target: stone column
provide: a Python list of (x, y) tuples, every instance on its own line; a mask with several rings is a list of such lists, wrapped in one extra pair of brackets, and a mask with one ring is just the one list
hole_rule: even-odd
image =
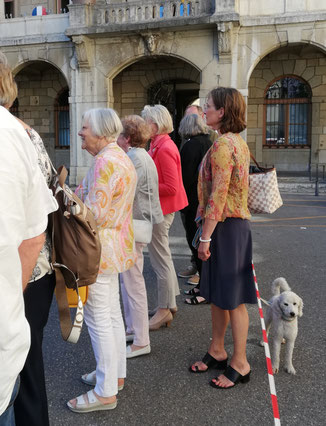
[(82, 116), (85, 111), (92, 108), (107, 107), (107, 102), (106, 81), (104, 75), (98, 71), (94, 63), (94, 57), (95, 53), (94, 49), (88, 48), (83, 44), (88, 43), (87, 39), (82, 39), (78, 36), (72, 38), (75, 43), (75, 54), (71, 60), (70, 65), (72, 69), (71, 78), (71, 87), (69, 103), (70, 103), (71, 135), (70, 170), (70, 185), (79, 185), (93, 161), (93, 157), (81, 148), (81, 140), (78, 133), (82, 126)]

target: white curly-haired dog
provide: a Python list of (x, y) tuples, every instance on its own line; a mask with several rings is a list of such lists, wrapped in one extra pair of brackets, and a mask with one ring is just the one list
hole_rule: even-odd
[(265, 317), (266, 329), (267, 335), (272, 328), (271, 351), (271, 356), (273, 372), (276, 373), (279, 371), (281, 344), (285, 338), (285, 371), (291, 374), (296, 373), (292, 363), (292, 357), (294, 346), (298, 331), (298, 317), (303, 316), (303, 302), (301, 298), (291, 290), (285, 278), (280, 277), (274, 280), (272, 284), (272, 293), (275, 295), (266, 303), (268, 306)]

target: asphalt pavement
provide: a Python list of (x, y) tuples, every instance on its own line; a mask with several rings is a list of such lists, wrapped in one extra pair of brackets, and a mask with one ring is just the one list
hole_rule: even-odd
[[(68, 344), (61, 339), (55, 301), (52, 307), (44, 339), (44, 356), (51, 426), (142, 425), (270, 425), (274, 425), (264, 351), (259, 345), (261, 330), (258, 308), (254, 305), (248, 306), (250, 321), (247, 351), (252, 373), (250, 382), (225, 391), (211, 388), (207, 382), (219, 372), (213, 371), (197, 375), (188, 372), (188, 367), (193, 361), (200, 360), (207, 350), (211, 334), (209, 305), (191, 306), (184, 304), (185, 295), (178, 296), (178, 312), (170, 327), (150, 333), (152, 354), (127, 360), (127, 377), (124, 390), (118, 394), (118, 407), (113, 411), (79, 414), (71, 413), (65, 405), (68, 400), (88, 391), (90, 387), (81, 383), (80, 376), (95, 369), (95, 361), (85, 324), (78, 345)], [(261, 296), (266, 299), (271, 298), (271, 284), (274, 279), (281, 276), (285, 277), (292, 288), (304, 301), (303, 317), (299, 319), (299, 332), (294, 351), (293, 364), (297, 371), (295, 376), (285, 373), (282, 369), (275, 377), (276, 388), (282, 425), (296, 426), (325, 425), (325, 313), (326, 195), (283, 194), (284, 205), (273, 215), (252, 217), (252, 226), (254, 249), (254, 260)], [(180, 218), (178, 213), (172, 226), (170, 241), (177, 272), (189, 264), (190, 252), (187, 246)], [(155, 277), (146, 254), (144, 273), (147, 285), (150, 309), (155, 307), (156, 293)], [(230, 357), (232, 348), (232, 336), (229, 328), (224, 341)], [(184, 279), (179, 279), (180, 291), (191, 288)]]

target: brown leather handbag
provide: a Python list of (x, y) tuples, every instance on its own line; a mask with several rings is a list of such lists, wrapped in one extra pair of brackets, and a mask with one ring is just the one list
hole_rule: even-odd
[[(101, 246), (96, 223), (93, 214), (65, 183), (68, 174), (66, 168), (62, 165), (54, 178), (51, 188), (59, 206), (58, 210), (51, 215), (52, 235), (52, 266), (56, 275), (56, 295), (58, 306), (61, 330), (64, 339), (75, 344), (78, 340), (83, 322), (83, 303), (79, 294), (79, 288), (95, 283), (98, 273), (101, 255)], [(77, 298), (77, 310), (74, 322), (72, 325), (66, 288), (75, 290)]]

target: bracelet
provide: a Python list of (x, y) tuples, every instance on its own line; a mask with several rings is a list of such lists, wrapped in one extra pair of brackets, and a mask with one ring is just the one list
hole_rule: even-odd
[(202, 239), (200, 236), (199, 241), (205, 243), (211, 242), (211, 238), (207, 239)]

